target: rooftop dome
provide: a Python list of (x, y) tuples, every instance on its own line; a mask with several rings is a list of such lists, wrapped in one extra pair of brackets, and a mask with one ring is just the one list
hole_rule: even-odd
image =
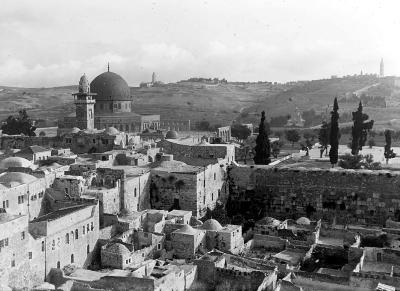
[(178, 139), (179, 136), (177, 132), (173, 130), (171, 130), (167, 132), (165, 138), (168, 139)]
[(5, 169), (7, 169), (11, 167), (17, 167), (32, 168), (33, 166), (32, 162), (24, 158), (20, 157), (9, 157), (5, 159), (0, 161), (0, 168)]
[(107, 248), (107, 251), (118, 255), (129, 254), (130, 254), (130, 252), (127, 247), (120, 243), (115, 243)]
[(115, 135), (119, 134), (119, 131), (114, 127), (108, 127), (104, 130), (104, 134), (105, 133), (109, 135)]
[(209, 230), (218, 231), (222, 229), (223, 228), (219, 222), (217, 220), (213, 219), (208, 219), (210, 220), (205, 221), (203, 225), (201, 227), (202, 229)]
[(186, 224), (183, 227), (175, 231), (175, 233), (188, 234), (193, 235), (197, 233), (195, 229), (193, 229), (190, 225)]
[(96, 93), (95, 99), (98, 100), (110, 101), (117, 100), (131, 100), (130, 89), (126, 81), (119, 75), (115, 73), (107, 71), (101, 74), (94, 79), (90, 84), (90, 89), (91, 93)]
[(37, 178), (31, 175), (25, 173), (19, 172), (7, 172), (0, 176), (0, 183), (5, 184), (9, 184), (10, 186), (14, 186), (10, 183), (15, 182), (22, 184), (28, 184), (32, 182), (37, 180)]
[(310, 225), (310, 220), (308, 218), (304, 217), (300, 217), (300, 218), (296, 220), (296, 223), (300, 225)]

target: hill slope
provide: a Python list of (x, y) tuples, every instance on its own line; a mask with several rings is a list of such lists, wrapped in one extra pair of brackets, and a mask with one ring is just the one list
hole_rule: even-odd
[[(267, 117), (292, 114), (297, 106), (301, 112), (312, 108), (318, 112), (325, 112), (328, 104), (332, 104), (334, 97), (344, 98), (352, 94), (361, 92), (367, 94), (384, 96), (388, 104), (388, 108), (366, 107), (365, 111), (376, 120), (387, 120), (400, 118), (400, 89), (395, 86), (394, 78), (390, 77), (382, 79), (372, 76), (357, 76), (351, 77), (298, 82), (294, 82), (287, 85), (267, 83), (233, 83), (213, 85), (196, 82), (181, 82), (148, 88), (131, 88), (131, 92), (134, 97), (134, 111), (143, 114), (160, 114), (163, 119), (189, 119), (193, 121), (205, 119), (212, 124), (228, 124), (234, 119), (242, 121), (258, 123), (259, 113), (266, 109)], [(49, 121), (46, 125), (54, 124), (58, 120), (74, 111), (73, 99), (71, 94), (77, 91), (77, 86), (69, 86), (50, 88), (17, 88), (0, 86), (0, 118), (2, 119), (24, 107), (32, 117)], [(347, 103), (339, 104), (341, 112), (350, 112), (355, 109), (355, 104)]]

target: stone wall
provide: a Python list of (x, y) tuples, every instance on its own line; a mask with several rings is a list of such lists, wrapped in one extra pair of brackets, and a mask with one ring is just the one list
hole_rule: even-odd
[(229, 171), (229, 180), (231, 184), (231, 200), (237, 201), (231, 207), (237, 210), (244, 205), (256, 212), (260, 212), (260, 216), (271, 216), (279, 218), (295, 218), (306, 216), (314, 219), (321, 218), (325, 220), (332, 221), (335, 216), (338, 223), (371, 223), (383, 225), (388, 218), (399, 219), (400, 213), (400, 199), (398, 192), (400, 185), (400, 175), (394, 172), (380, 171), (352, 170), (288, 168), (276, 168), (267, 166), (257, 167), (239, 167), (233, 166)]

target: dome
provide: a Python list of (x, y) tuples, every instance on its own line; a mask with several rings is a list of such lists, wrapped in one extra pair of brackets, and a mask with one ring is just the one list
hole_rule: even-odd
[(120, 243), (116, 243), (107, 248), (107, 251), (118, 255), (130, 254), (130, 252), (127, 247)]
[(296, 223), (300, 225), (310, 225), (310, 220), (308, 218), (304, 217), (300, 217), (300, 218), (296, 220)]
[(95, 97), (96, 100), (102, 100), (106, 101), (115, 100), (131, 100), (130, 89), (126, 81), (119, 75), (115, 73), (111, 72), (104, 72), (95, 78), (90, 84), (90, 91), (97, 94)]
[(281, 223), (280, 221), (274, 218), (270, 217), (266, 217), (262, 219), (261, 220), (256, 222), (256, 224), (261, 225), (266, 225), (270, 226), (275, 227), (279, 226)]
[(0, 168), (5, 169), (7, 169), (11, 167), (17, 167), (32, 168), (33, 166), (32, 162), (24, 158), (20, 157), (9, 157), (5, 159), (0, 161)]
[(186, 224), (183, 227), (175, 231), (175, 233), (177, 233), (193, 235), (197, 233), (195, 229), (193, 229), (190, 225)]
[(165, 138), (168, 139), (178, 139), (179, 136), (177, 132), (173, 130), (171, 130), (167, 132)]
[(0, 176), (0, 183), (5, 184), (10, 184), (11, 187), (12, 186), (11, 183), (14, 182), (21, 184), (28, 184), (37, 180), (37, 178), (31, 175), (25, 173), (19, 172), (7, 172)]
[(217, 220), (213, 219), (208, 219), (210, 220), (205, 221), (203, 225), (201, 227), (202, 229), (209, 230), (218, 231), (222, 229), (223, 228), (219, 222)]
[(105, 133), (109, 135), (115, 135), (119, 134), (119, 131), (114, 127), (108, 127), (104, 130), (104, 134)]

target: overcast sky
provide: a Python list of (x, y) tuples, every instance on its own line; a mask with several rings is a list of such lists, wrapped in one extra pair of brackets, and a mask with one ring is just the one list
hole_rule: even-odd
[(107, 1), (97, 0), (39, 0), (31, 1), (1, 0), (0, 17), (0, 85), (42, 87), (76, 84), (83, 73), (87, 74), (90, 80), (106, 70), (108, 60), (111, 70), (122, 75), (132, 87), (150, 79), (154, 70), (161, 81), (170, 82), (196, 76), (225, 78), (232, 81), (281, 81), (319, 79), (335, 75), (355, 74), (361, 72), (378, 73), (380, 57), (384, 58), (386, 75), (400, 75), (400, 1), (335, 0), (323, 1), (319, 0), (267, 1), (212, 0), (206, 1), (176, 0), (111, 0)]

